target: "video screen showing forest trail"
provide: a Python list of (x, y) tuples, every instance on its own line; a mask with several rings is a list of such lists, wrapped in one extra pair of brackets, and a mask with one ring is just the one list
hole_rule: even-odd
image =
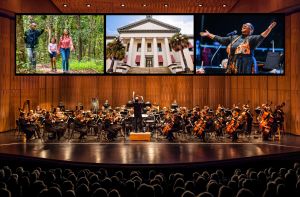
[(104, 74), (104, 15), (16, 15), (16, 74)]

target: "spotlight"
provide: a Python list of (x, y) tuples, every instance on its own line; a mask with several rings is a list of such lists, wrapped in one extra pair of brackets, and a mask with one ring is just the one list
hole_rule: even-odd
[(63, 4), (63, 7), (67, 7), (68, 5), (67, 4)]
[(123, 3), (119, 6), (124, 7), (125, 7), (125, 4)]
[(223, 4), (222, 7), (224, 7), (224, 8), (228, 6), (225, 4)]
[(86, 7), (91, 7), (91, 4), (86, 4)]
[(168, 4), (166, 3), (165, 2), (164, 7), (168, 7)]
[(203, 4), (198, 4), (199, 7), (203, 7)]
[(147, 7), (147, 4), (144, 4), (141, 6), (146, 7)]

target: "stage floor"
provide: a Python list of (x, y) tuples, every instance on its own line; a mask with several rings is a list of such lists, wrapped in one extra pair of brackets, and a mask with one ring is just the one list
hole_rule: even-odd
[(7, 134), (0, 134), (0, 155), (13, 157), (42, 159), (56, 161), (71, 162), (83, 164), (99, 164), (111, 166), (112, 165), (126, 165), (130, 166), (139, 165), (155, 166), (160, 165), (175, 165), (200, 164), (251, 158), (269, 157), (287, 154), (300, 154), (300, 137), (288, 135), (282, 137), (280, 142), (276, 141), (264, 142), (258, 140), (251, 142), (245, 142), (233, 143), (229, 142), (211, 143), (195, 142), (187, 143), (177, 142), (173, 143), (161, 142), (132, 142), (128, 140), (119, 139), (119, 141), (111, 143), (87, 142), (72, 142), (44, 143), (39, 140), (28, 143), (18, 142), (13, 134), (9, 133)]

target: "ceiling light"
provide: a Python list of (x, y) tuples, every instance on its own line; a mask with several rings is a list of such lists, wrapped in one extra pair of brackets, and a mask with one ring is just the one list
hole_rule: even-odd
[(91, 4), (86, 4), (86, 7), (91, 7)]
[(168, 4), (164, 4), (164, 7), (168, 7)]
[(224, 8), (228, 6), (225, 4), (223, 4), (222, 7), (224, 7)]
[(199, 7), (203, 7), (203, 4), (198, 4)]
[(63, 7), (67, 7), (68, 5), (67, 4), (63, 4)]
[(119, 6), (124, 7), (125, 7), (125, 4), (123, 3)]
[(144, 4), (141, 6), (146, 7), (147, 7), (147, 4)]

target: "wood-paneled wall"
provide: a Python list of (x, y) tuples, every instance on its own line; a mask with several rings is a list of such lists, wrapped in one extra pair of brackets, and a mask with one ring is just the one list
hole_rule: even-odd
[(60, 101), (64, 102), (67, 108), (74, 108), (80, 101), (85, 107), (89, 107), (91, 98), (97, 97), (102, 104), (107, 98), (113, 106), (125, 104), (132, 96), (132, 91), (144, 96), (145, 100), (149, 100), (162, 106), (168, 106), (175, 98), (180, 105), (191, 107), (197, 104), (201, 106), (206, 105), (214, 107), (219, 103), (229, 106), (235, 103), (244, 103), (249, 101), (250, 107), (255, 107), (260, 104), (271, 100), (275, 105), (285, 100), (286, 106), (284, 109), (286, 113), (287, 130), (292, 133), (300, 135), (300, 106), (299, 102), (300, 90), (299, 91), (300, 79), (299, 75), (300, 63), (299, 47), (300, 41), (299, 35), (300, 13), (299, 12), (286, 16), (286, 31), (285, 35), (286, 51), (286, 76), (274, 77), (259, 76), (253, 77), (193, 76), (77, 76), (15, 76), (15, 61), (14, 57), (15, 51), (15, 23), (14, 19), (0, 17), (0, 112), (0, 131), (4, 131), (15, 128), (15, 119), (18, 115), (18, 108), (22, 106), (25, 101), (29, 99), (34, 107), (39, 104), (44, 108), (49, 108), (52, 106), (57, 106)]

